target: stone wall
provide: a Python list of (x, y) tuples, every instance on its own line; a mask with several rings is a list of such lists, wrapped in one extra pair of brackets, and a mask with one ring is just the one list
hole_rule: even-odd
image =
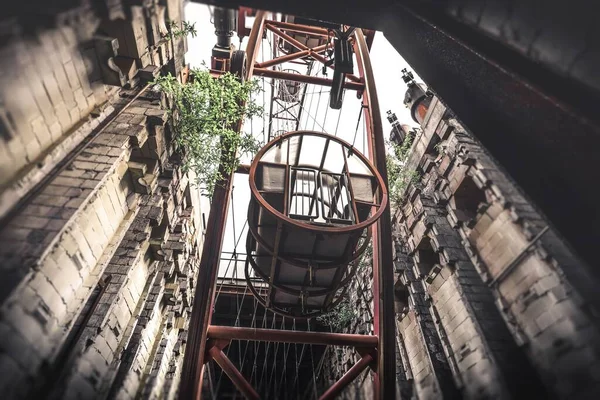
[(160, 72), (178, 73), (184, 64), (185, 39), (171, 40), (162, 35), (166, 18), (178, 22), (183, 14), (180, 0), (141, 2), (130, 7), (118, 1), (95, 4), (85, 1), (46, 17), (46, 23), (33, 32), (18, 19), (3, 22), (9, 33), (0, 50), (3, 74), (0, 78), (1, 162), (0, 265), (3, 277), (0, 284), (0, 388), (5, 398), (176, 398), (177, 389), (202, 238), (199, 214), (208, 208), (180, 166), (180, 156), (174, 152), (163, 97), (145, 84)]
[(187, 321), (199, 247), (199, 228), (192, 214), (193, 207), (200, 205), (191, 190), (188, 178), (182, 174), (164, 126), (164, 116), (155, 94), (145, 92), (112, 122), (40, 192), (32, 197), (31, 203), (16, 215), (1, 233), (6, 246), (2, 248), (3, 268), (7, 279), (3, 280), (2, 327), (7, 339), (0, 344), (3, 364), (12, 368), (2, 378), (2, 387), (17, 396), (52, 387), (60, 398), (90, 397), (90, 393), (118, 393), (120, 397), (134, 397), (143, 381), (146, 397), (157, 397), (169, 375), (173, 376), (181, 366), (183, 337)]
[(31, 1), (23, 15), (11, 18), (0, 16), (0, 68), (3, 72), (0, 77), (0, 218), (4, 217), (18, 202), (54, 169), (59, 162), (112, 113), (117, 87), (133, 87), (142, 80), (154, 74), (164, 65), (176, 76), (181, 72), (186, 47), (185, 37), (172, 41), (165, 38), (167, 20), (180, 21), (183, 15), (183, 6), (181, 0), (135, 2), (131, 5), (122, 4), (120, 0), (104, 2), (100, 1), (78, 0), (63, 2), (48, 12), (47, 1)]
[(402, 354), (404, 393), (420, 398), (462, 397), (467, 398), (511, 398), (519, 396), (555, 396), (559, 398), (596, 398), (600, 392), (600, 383), (596, 371), (599, 362), (598, 297), (592, 288), (597, 285), (587, 266), (582, 263), (551, 225), (469, 133), (460, 124), (435, 96), (412, 147), (406, 166), (420, 173), (420, 181), (409, 186), (393, 217), (396, 230), (397, 310), (399, 314), (398, 335)]

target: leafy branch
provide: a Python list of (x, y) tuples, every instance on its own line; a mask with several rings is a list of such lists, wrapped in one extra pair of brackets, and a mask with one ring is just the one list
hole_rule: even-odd
[(171, 39), (175, 39), (191, 35), (193, 39), (198, 34), (195, 27), (195, 23), (190, 23), (186, 21), (182, 21), (182, 25), (181, 29), (176, 21), (170, 21), (169, 24), (170, 32), (163, 37), (170, 37)]
[(333, 310), (317, 317), (317, 321), (326, 326), (328, 326), (336, 330), (340, 330), (344, 328), (357, 317), (357, 313), (350, 303), (348, 299), (344, 298)]
[(234, 74), (226, 73), (217, 78), (213, 78), (208, 70), (199, 70), (195, 69), (190, 72), (193, 77), (188, 83), (183, 84), (176, 78), (170, 74), (158, 77), (154, 82), (161, 91), (165, 93), (170, 102), (169, 112), (174, 142), (177, 150), (184, 156), (183, 172), (194, 171), (196, 178), (196, 182), (210, 195), (219, 181), (236, 170), (240, 163), (240, 156), (247, 153), (254, 154), (260, 149), (261, 143), (248, 133), (237, 132), (236, 128), (240, 119), (263, 115), (263, 109), (253, 100), (251, 95), (260, 89), (257, 81), (241, 82)]
[(388, 176), (389, 196), (392, 206), (398, 206), (402, 200), (406, 190), (411, 183), (415, 184), (419, 182), (420, 176), (418, 172), (407, 167), (408, 156), (414, 139), (412, 135), (407, 135), (400, 146), (390, 142), (391, 150), (387, 155), (386, 160)]

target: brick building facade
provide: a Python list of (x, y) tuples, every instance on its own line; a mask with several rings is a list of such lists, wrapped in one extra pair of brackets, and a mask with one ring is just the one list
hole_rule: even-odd
[(396, 250), (398, 337), (404, 379), (399, 380), (400, 389), (407, 397), (426, 398), (549, 398), (597, 398), (600, 392), (599, 365), (598, 297), (594, 292), (595, 281), (587, 266), (573, 253), (545, 217), (540, 213), (442, 102), (430, 94), (420, 101), (425, 108), (416, 107), (410, 89), (405, 102), (413, 108), (415, 120), (421, 122), (413, 142), (405, 168), (416, 170), (421, 179), (408, 187), (394, 214)]
[(167, 21), (181, 22), (184, 8), (180, 0), (137, 2), (65, 2), (58, 4), (51, 15), (7, 18), (2, 23), (0, 106), (1, 235), (0, 258), (2, 273), (0, 296), (0, 388), (4, 398), (175, 398), (181, 369), (190, 307), (202, 237), (201, 212), (208, 212), (205, 203), (182, 170), (171, 140), (160, 93), (145, 84), (162, 70), (180, 76), (186, 49), (185, 38), (168, 38)]

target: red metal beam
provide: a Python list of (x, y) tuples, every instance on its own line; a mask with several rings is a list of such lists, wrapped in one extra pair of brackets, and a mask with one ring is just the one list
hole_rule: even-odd
[(299, 50), (304, 50), (308, 49), (308, 47), (291, 36), (287, 34), (273, 26), (269, 24), (270, 21), (265, 24), (265, 27), (276, 35), (285, 40), (295, 47)]
[[(268, 24), (272, 21), (268, 21), (265, 25), (267, 29), (271, 31), (276, 35), (285, 40), (295, 47), (299, 50), (307, 50), (308, 48), (306, 45), (300, 42), (289, 35), (285, 33), (273, 26)], [(327, 62), (326, 58), (321, 55), (316, 53), (312, 53), (311, 56), (316, 60), (324, 64)], [(346, 77), (351, 80), (355, 82), (360, 82), (360, 78), (357, 77), (351, 74), (347, 74)], [(334, 69), (333, 65), (328, 65), (329, 69)]]
[(213, 346), (209, 351), (210, 356), (214, 359), (231, 380), (239, 391), (248, 399), (253, 400), (258, 400), (261, 398), (258, 394), (229, 359), (218, 346)]
[(255, 63), (255, 68), (266, 68), (281, 64), (285, 62), (292, 61), (304, 57), (308, 56), (311, 52), (308, 50), (304, 50), (295, 53), (291, 53), (284, 56), (279, 57), (259, 63)]
[(314, 57), (314, 55), (323, 51), (327, 48), (327, 44), (312, 48), (308, 48), (304, 50), (294, 53), (289, 54), (259, 63), (255, 64), (255, 68), (267, 68), (276, 65), (295, 60), (303, 57), (310, 56)]
[[(207, 338), (207, 331), (212, 315), (217, 273), (222, 247), (230, 199), (230, 195), (234, 174), (228, 175), (221, 169), (224, 179), (216, 186), (212, 197), (207, 229), (211, 234), (206, 236), (203, 247), (191, 316), (190, 325), (185, 351), (180, 388), (180, 398), (196, 400), (201, 398), (201, 393)], [(247, 46), (247, 64), (246, 79), (251, 77), (261, 41), (266, 13), (259, 10), (256, 16), (250, 39)], [(240, 132), (243, 121), (239, 121), (235, 131)]]
[[(374, 305), (374, 326), (375, 334), (378, 338), (377, 372), (374, 381), (374, 399), (390, 399), (395, 398), (395, 324), (394, 301), (394, 281), (390, 203), (388, 203), (377, 223), (373, 228), (373, 283)], [(365, 90), (362, 97), (365, 120), (367, 128), (369, 156), (384, 180), (386, 187), (388, 186), (384, 136), (380, 110), (377, 98), (377, 93), (367, 44), (364, 35), (360, 29), (356, 29), (354, 47), (359, 69), (360, 75), (365, 83)]]
[(269, 25), (275, 26), (287, 31), (291, 31), (295, 32), (304, 33), (320, 36), (328, 36), (328, 30), (325, 28), (315, 27), (306, 25), (276, 21), (270, 20), (266, 23)]
[[(334, 82), (330, 79), (313, 76), (299, 74), (295, 74), (261, 68), (255, 68), (254, 75), (286, 80), (311, 84), (320, 85), (331, 87)], [(361, 83), (345, 81), (343, 86), (348, 89), (362, 91), (365, 86)]]
[(319, 400), (328, 400), (333, 399), (343, 391), (347, 386), (349, 384), (361, 374), (374, 360), (370, 354), (366, 354), (352, 367), (319, 398)]
[(368, 335), (334, 333), (290, 331), (271, 329), (261, 329), (238, 327), (217, 326), (211, 325), (208, 329), (208, 337), (212, 339), (243, 340), (247, 340), (273, 342), (296, 343), (323, 345), (354, 346), (359, 347), (368, 347), (372, 348), (376, 347), (378, 341), (377, 337)]

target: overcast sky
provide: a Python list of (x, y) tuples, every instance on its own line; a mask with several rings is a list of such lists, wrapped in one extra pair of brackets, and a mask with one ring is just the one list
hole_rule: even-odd
[[(327, 107), (329, 95), (325, 88), (309, 85), (306, 93), (315, 93), (311, 96), (307, 96), (301, 118), (300, 129), (316, 130), (334, 134), (356, 145), (359, 150), (366, 154), (364, 143), (364, 121), (357, 121), (360, 110), (360, 101), (352, 91), (346, 91), (342, 111), (332, 110)], [(403, 124), (415, 125), (408, 110), (402, 105), (406, 87), (401, 77), (401, 69), (410, 67), (389, 43), (381, 33), (377, 32), (370, 52), (386, 139), (391, 128), (386, 118), (386, 110), (392, 110)], [(216, 40), (208, 6), (191, 2), (186, 5), (185, 12), (186, 20), (194, 23), (198, 33), (195, 38), (188, 37), (188, 50), (185, 61), (192, 67), (202, 68), (203, 63), (210, 65), (211, 52)], [(249, 195), (247, 175), (236, 174), (234, 182), (233, 200), (227, 223), (223, 252), (223, 257), (227, 257), (234, 250), (236, 239), (240, 239), (236, 252), (245, 253), (245, 240), (247, 233), (245, 226)], [(252, 133), (261, 140), (266, 136), (268, 121), (268, 116), (245, 122), (244, 130)], [(263, 99), (267, 100), (264, 106), (268, 112), (270, 93), (270, 79), (260, 78), (259, 82), (265, 90), (264, 94), (258, 94), (256, 100), (261, 104)], [(273, 122), (272, 131), (281, 130), (285, 131), (294, 130), (285, 121)], [(228, 276), (232, 276), (233, 264), (222, 261), (219, 275), (223, 276), (229, 264)], [(292, 68), (304, 74), (296, 64), (283, 64), (283, 69)], [(243, 263), (239, 261), (237, 272), (238, 278), (243, 278)], [(268, 58), (268, 54), (263, 51), (258, 56), (259, 63), (263, 57)], [(232, 42), (239, 48), (239, 40), (235, 35)], [(263, 48), (270, 48), (269, 43), (264, 39)], [(247, 37), (240, 47), (244, 50)], [(354, 75), (359, 75), (356, 66)], [(318, 66), (319, 74), (322, 66)]]

